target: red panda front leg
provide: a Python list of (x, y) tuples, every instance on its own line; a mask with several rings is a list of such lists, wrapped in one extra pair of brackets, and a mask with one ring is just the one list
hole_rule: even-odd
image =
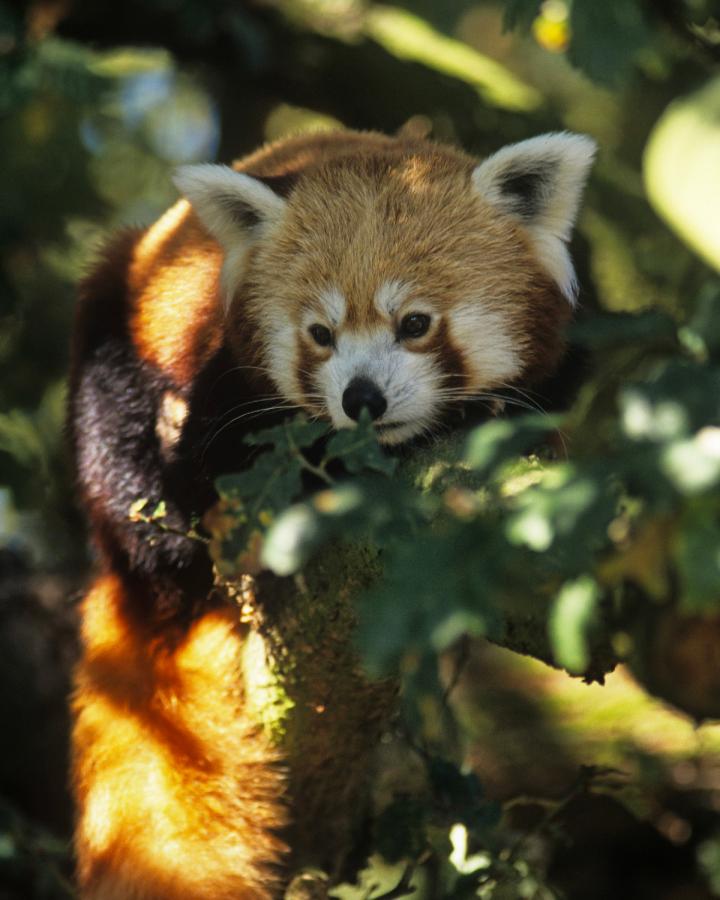
[(283, 802), (284, 778), (272, 748), (257, 725), (248, 719), (242, 678), (244, 633), (232, 608), (213, 609), (198, 618), (174, 646), (155, 638), (134, 619), (127, 586), (114, 574), (100, 577), (85, 599), (82, 607), (84, 655), (76, 670), (73, 780), (79, 810), (76, 834), (79, 881), (83, 900), (267, 900), (278, 894), (279, 868), (285, 848), (276, 833), (286, 823)]

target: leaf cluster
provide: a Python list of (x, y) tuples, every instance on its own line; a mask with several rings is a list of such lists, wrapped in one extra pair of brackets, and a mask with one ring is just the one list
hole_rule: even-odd
[[(567, 57), (570, 63), (592, 80), (610, 87), (618, 87), (628, 75), (632, 66), (644, 56), (651, 59), (658, 51), (663, 41), (671, 35), (685, 43), (695, 43), (705, 49), (711, 57), (716, 57), (715, 34), (717, 10), (712, 1), (702, 2), (677, 2), (649, 4), (634, 0), (608, 0), (600, 4), (592, 0), (572, 0), (567, 6), (567, 19), (564, 25), (568, 33)], [(504, 28), (528, 30), (544, 16), (542, 0), (505, 0)]]
[(440, 443), (400, 465), (379, 449), (370, 421), (326, 439), (325, 425), (301, 417), (249, 438), (262, 451), (249, 471), (219, 479), (220, 506), (210, 520), (216, 564), (225, 576), (267, 568), (282, 576), (299, 572), (322, 546), (337, 540), (364, 540), (382, 550), (383, 578), (361, 601), (358, 640), (371, 672), (385, 672), (405, 659), (441, 653), (465, 633), (482, 634), (506, 644), (507, 630), (530, 617), (541, 621), (541, 639), (527, 649), (577, 674), (593, 675), (594, 652), (666, 607), (685, 615), (715, 615), (720, 605), (720, 368), (717, 357), (718, 310), (706, 291), (683, 327), (655, 313), (600, 317), (579, 337), (610, 360), (630, 344), (638, 361), (635, 378), (619, 377), (589, 382), (574, 409), (563, 418), (536, 413), (491, 420), (467, 434), (455, 459)]

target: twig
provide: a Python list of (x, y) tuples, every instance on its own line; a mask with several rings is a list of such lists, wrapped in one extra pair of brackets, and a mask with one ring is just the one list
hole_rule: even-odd
[(333, 485), (334, 481), (325, 470), (325, 462), (318, 466), (316, 466), (309, 461), (297, 445), (293, 439), (292, 432), (288, 424), (285, 427), (289, 445), (293, 454), (299, 461), (302, 467), (322, 480), (329, 485)]
[(455, 659), (455, 663), (452, 675), (442, 695), (441, 702), (443, 709), (447, 709), (449, 704), (450, 697), (457, 685), (470, 656), (471, 641), (468, 635), (463, 635), (460, 640), (458, 650)]

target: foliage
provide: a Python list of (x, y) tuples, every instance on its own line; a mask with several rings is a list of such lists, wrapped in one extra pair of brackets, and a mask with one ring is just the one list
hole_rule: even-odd
[[(707, 344), (717, 327), (716, 314), (708, 314), (706, 297), (702, 309), (668, 341), (667, 322), (652, 315), (600, 319), (595, 337), (607, 355), (624, 342), (628, 331), (636, 336), (632, 349), (642, 361), (640, 377), (618, 379), (594, 397), (588, 385), (582, 404), (561, 421), (538, 413), (488, 422), (470, 433), (464, 454), (425, 490), (392, 479), (383, 485), (379, 477), (337, 481), (326, 474), (329, 461), (344, 447), (347, 471), (383, 468), (367, 421), (354, 447), (351, 432), (333, 437), (317, 467), (304, 460), (298, 449), (315, 443), (323, 429), (302, 419), (251, 438), (252, 443), (272, 445), (243, 475), (223, 477), (218, 485), (226, 511), (235, 504), (233, 526), (216, 546), (216, 558), (224, 574), (247, 570), (248, 560), (241, 552), (248, 541), (247, 527), (263, 544), (254, 543), (253, 572), (259, 560), (280, 575), (298, 571), (322, 542), (361, 535), (383, 547), (384, 580), (363, 603), (360, 638), (370, 668), (382, 672), (408, 654), (441, 653), (465, 630), (499, 637), (505, 610), (545, 607), (555, 661), (579, 675), (589, 669), (593, 634), (601, 625), (615, 636), (634, 632), (641, 620), (671, 608), (686, 614), (716, 615), (720, 599), (720, 489), (720, 369)], [(546, 442), (555, 435), (572, 448), (573, 433), (587, 433), (592, 423), (594, 441), (575, 457), (553, 459)], [(321, 492), (285, 509), (300, 494), (302, 468), (316, 470), (329, 483)], [(668, 347), (657, 350), (658, 326)], [(238, 518), (237, 503), (249, 512)]]
[[(282, 575), (300, 571), (325, 542), (362, 539), (382, 549), (384, 578), (361, 602), (358, 640), (371, 671), (413, 670), (413, 659), (428, 659), (450, 648), (463, 633), (484, 634), (501, 642), (506, 622), (544, 611), (554, 661), (575, 674), (590, 674), (597, 632), (607, 635), (651, 687), (663, 695), (653, 670), (663, 666), (665, 647), (650, 649), (643, 635), (666, 614), (716, 616), (720, 602), (720, 409), (720, 374), (715, 353), (707, 349), (718, 326), (703, 296), (699, 313), (671, 335), (666, 319), (650, 314), (601, 318), (593, 337), (610, 356), (632, 334), (639, 364), (637, 379), (617, 378), (597, 395), (590, 386), (581, 404), (562, 419), (535, 414), (491, 421), (470, 432), (463, 454), (454, 462), (435, 446), (432, 457), (443, 461), (439, 471), (400, 466), (401, 479), (392, 478), (392, 462), (379, 453), (369, 420), (355, 431), (341, 432), (322, 448), (319, 462), (309, 463), (298, 450), (315, 444), (324, 429), (301, 418), (250, 438), (266, 448), (248, 472), (219, 480), (224, 517), (211, 521), (217, 565), (227, 577), (249, 570), (245, 546), (252, 547), (252, 566), (263, 565)], [(437, 800), (416, 810), (417, 799), (399, 797), (378, 820), (377, 849), (388, 859), (424, 856)], [(450, 798), (451, 822), (463, 822), (485, 847), (489, 844), (483, 827), (477, 835), (465, 817), (487, 816), (481, 801), (466, 784), (453, 795), (452, 780), (465, 777), (447, 761), (428, 761), (428, 773), (447, 772), (447, 797), (465, 798), (467, 813)], [(673, 700), (698, 717), (717, 716), (715, 680), (704, 696), (677, 671)], [(593, 424), (594, 435), (578, 455), (558, 459), (548, 440), (559, 435), (571, 450), (574, 433), (585, 434)], [(418, 703), (428, 690), (426, 664), (405, 685), (407, 703)], [(303, 468), (328, 483), (298, 503)], [(342, 454), (344, 463), (340, 476), (327, 474), (332, 461)], [(462, 883), (484, 884), (489, 872), (480, 866), (475, 881)]]

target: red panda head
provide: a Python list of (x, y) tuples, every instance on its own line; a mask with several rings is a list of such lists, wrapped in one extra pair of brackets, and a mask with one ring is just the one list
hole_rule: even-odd
[(564, 133), (547, 135), (506, 147), (480, 164), (458, 151), (424, 141), (392, 140), (363, 152), (319, 159), (294, 177), (291, 190), (280, 193), (277, 178), (260, 179), (219, 165), (182, 167), (176, 180), (207, 229), (224, 247), (223, 280), (230, 334), (250, 328), (258, 348), (260, 361), (284, 398), (330, 420), (336, 428), (352, 426), (367, 407), (385, 444), (399, 443), (433, 427), (448, 406), (497, 389), (535, 381), (553, 371), (563, 349), (562, 331), (575, 300), (576, 284), (567, 244), (595, 147), (587, 137)]

